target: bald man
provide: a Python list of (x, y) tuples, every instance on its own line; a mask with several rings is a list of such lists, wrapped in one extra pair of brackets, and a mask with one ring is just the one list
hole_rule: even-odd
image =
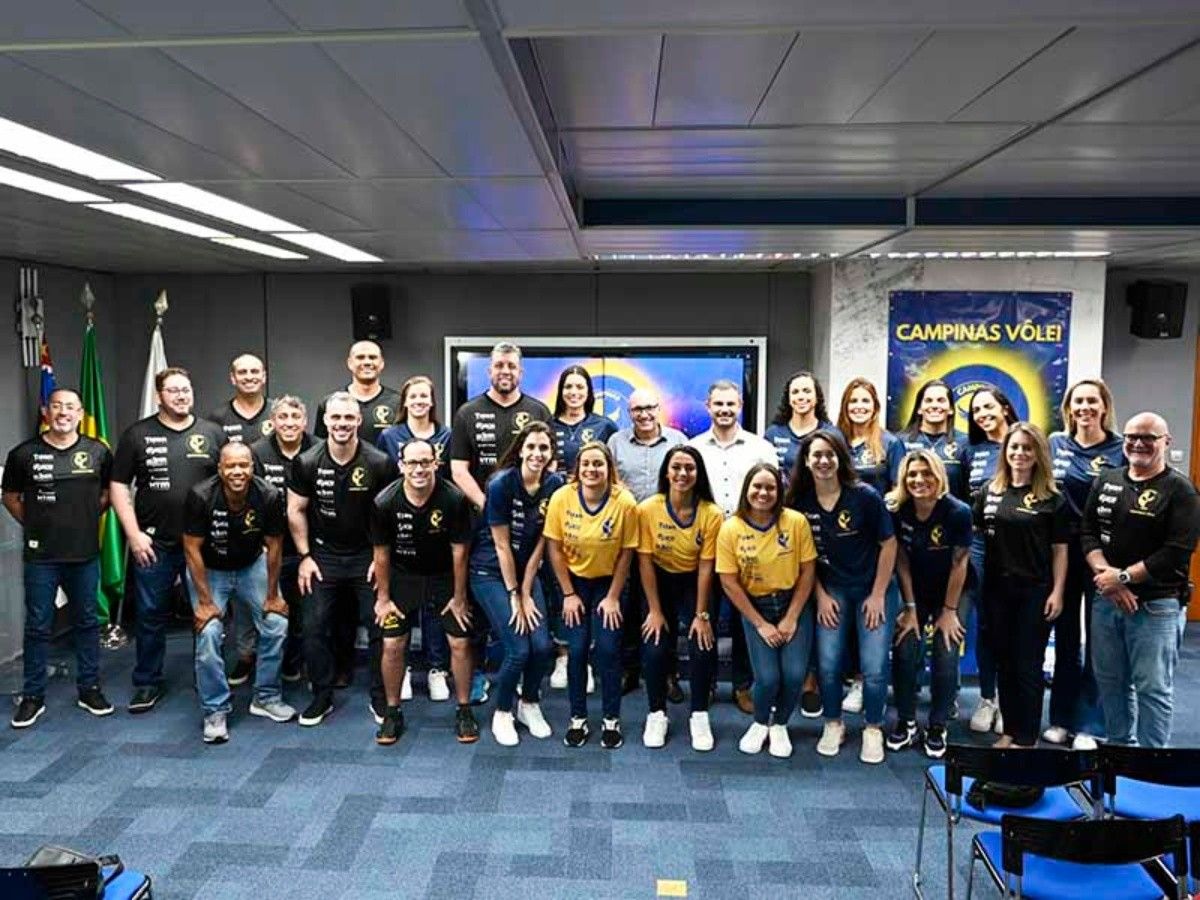
[(1128, 467), (1104, 469), (1095, 481), (1085, 509), (1080, 543), (1092, 572), (1096, 593), (1093, 598), (1089, 645), (1109, 742), (1163, 748), (1169, 744), (1173, 712), (1173, 683), (1189, 590), (1188, 577), (1190, 559), (1200, 533), (1200, 503), (1189, 479), (1166, 464), (1171, 438), (1166, 420), (1151, 411), (1134, 415), (1125, 425), (1123, 438)]
[(230, 364), (229, 380), (235, 391), (234, 397), (208, 415), (207, 419), (221, 426), (229, 441), (251, 443), (271, 433), (269, 406), (265, 393), (267, 372), (263, 361), (253, 354), (246, 353), (235, 357)]
[(620, 430), (609, 438), (608, 445), (615, 459), (621, 480), (640, 503), (658, 491), (658, 475), (662, 462), (671, 447), (688, 442), (686, 435), (678, 430), (662, 424), (660, 399), (653, 390), (639, 389), (632, 392), (627, 404), (633, 427)]
[[(358, 434), (360, 440), (373, 447), (377, 445), (377, 440), (384, 430), (396, 423), (401, 398), (399, 392), (383, 385), (380, 380), (385, 365), (382, 350), (378, 344), (372, 341), (360, 341), (352, 344), (345, 363), (353, 378), (345, 390), (358, 402), (361, 419)], [(325, 405), (323, 401), (318, 407), (315, 419), (314, 434), (320, 439), (328, 436), (324, 421)]]

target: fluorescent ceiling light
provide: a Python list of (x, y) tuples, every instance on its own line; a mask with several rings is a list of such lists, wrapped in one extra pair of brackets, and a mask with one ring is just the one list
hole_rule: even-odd
[(35, 176), (21, 171), (0, 167), (0, 184), (72, 203), (106, 203), (108, 198)]
[(127, 184), (122, 186), (129, 189), (181, 207), (257, 231), (268, 232), (301, 232), (305, 229), (240, 203), (187, 184), (175, 182), (161, 182), (152, 184)]
[(88, 204), (90, 208), (162, 228), (200, 238), (214, 238), (227, 237), (227, 234), (203, 225), (161, 213), (151, 209), (128, 203), (102, 203), (98, 204)]
[(298, 253), (246, 238), (225, 236), (213, 238), (215, 243), (274, 258), (289, 260), (304, 260), (309, 257)]
[(0, 150), (100, 181), (158, 181), (159, 176), (131, 166), (87, 149), (9, 120), (0, 118)]
[(357, 249), (351, 246), (323, 235), (315, 233), (302, 232), (293, 234), (283, 233), (276, 233), (275, 237), (337, 259), (347, 262), (383, 262), (381, 258)]

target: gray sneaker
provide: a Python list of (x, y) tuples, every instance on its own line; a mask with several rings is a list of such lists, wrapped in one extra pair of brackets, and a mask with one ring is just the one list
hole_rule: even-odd
[(263, 701), (254, 699), (249, 706), (249, 714), (270, 719), (278, 723), (290, 722), (297, 714), (295, 709), (280, 699)]
[(203, 726), (203, 742), (208, 743), (222, 743), (227, 741), (229, 736), (226, 722), (227, 714), (223, 712), (216, 712), (205, 716)]

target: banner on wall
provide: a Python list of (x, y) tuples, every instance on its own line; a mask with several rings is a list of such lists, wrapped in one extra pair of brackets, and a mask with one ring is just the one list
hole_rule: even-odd
[(892, 291), (889, 300), (888, 379), (888, 424), (894, 430), (906, 426), (920, 384), (932, 379), (944, 379), (953, 389), (956, 413), (955, 427), (965, 435), (968, 428), (970, 394), (981, 385), (994, 385), (1010, 398), (1021, 420), (1030, 421), (1049, 432), (1060, 427), (1059, 409), (1067, 384), (1071, 292)]

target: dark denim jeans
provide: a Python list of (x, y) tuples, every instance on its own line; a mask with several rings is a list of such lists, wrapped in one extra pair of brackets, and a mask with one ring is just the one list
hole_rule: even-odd
[(604, 626), (599, 607), (611, 584), (611, 577), (583, 578), (571, 574), (572, 587), (583, 602), (584, 614), (580, 624), (573, 626), (564, 625), (564, 633), (568, 646), (568, 694), (572, 718), (587, 718), (587, 665), (590, 654), (595, 664), (596, 676), (601, 688), (602, 708), (604, 718), (620, 718), (622, 670), (621, 666), (622, 628), (611, 629)]
[(99, 573), (98, 560), (94, 558), (83, 562), (46, 562), (28, 561), (24, 563), (25, 618), (23, 659), (24, 671), (23, 695), (33, 697), (45, 697), (49, 646), (55, 612), (55, 600), (58, 588), (62, 587), (68, 599), (73, 628), (77, 668), (76, 680), (79, 690), (99, 684), (99, 636), (96, 609)]
[[(656, 583), (666, 627), (657, 644), (650, 641), (644, 641), (642, 647), (644, 669), (649, 712), (664, 711), (666, 703), (666, 681), (672, 670), (672, 660), (676, 655), (681, 619), (690, 625), (695, 613), (698, 582), (696, 573), (672, 573), (655, 566)], [(688, 638), (690, 703), (692, 712), (708, 711), (710, 693), (715, 683), (718, 659), (715, 638), (715, 617), (712, 616), (714, 628), (714, 646), (707, 650), (702, 650), (694, 639)], [(707, 608), (711, 611), (714, 605), (711, 598)]]
[[(765, 725), (769, 723), (773, 706), (775, 724), (786, 725), (799, 699), (808, 669), (813, 639), (814, 621), (813, 605), (811, 601), (805, 606), (793, 639), (781, 647), (772, 647), (766, 644), (751, 623), (745, 617), (740, 617), (753, 674), (752, 694), (754, 707), (754, 722)], [(771, 624), (778, 624), (790, 603), (791, 595), (791, 591), (750, 598), (756, 608)]]
[(132, 682), (135, 688), (157, 686), (162, 685), (167, 627), (170, 621), (170, 607), (172, 590), (177, 580), (183, 580), (186, 573), (185, 557), (181, 546), (168, 550), (155, 545), (154, 549), (155, 561), (146, 567), (132, 566), (136, 603), (135, 637), (136, 641), (136, 664), (132, 674)]
[(947, 648), (945, 641), (936, 629), (928, 636), (929, 623), (937, 619), (935, 615), (922, 620), (917, 631), (908, 635), (894, 648), (892, 661), (894, 697), (898, 718), (907, 721), (916, 720), (916, 702), (921, 672), (924, 666), (926, 647), (930, 646), (932, 655), (931, 700), (928, 725), (946, 727), (957, 691), (961, 644)]
[(472, 594), (487, 616), (493, 630), (500, 638), (504, 651), (504, 658), (496, 677), (496, 709), (500, 711), (512, 711), (515, 705), (517, 680), (522, 682), (522, 699), (531, 703), (539, 702), (541, 683), (553, 658), (553, 644), (549, 631), (546, 605), (539, 579), (534, 578), (532, 595), (536, 607), (542, 614), (542, 619), (535, 630), (528, 634), (518, 634), (510, 623), (511, 611), (509, 596), (500, 573), (473, 569), (469, 575)]
[[(322, 574), (322, 580), (313, 582), (312, 593), (304, 600), (304, 642), (307, 671), (314, 697), (328, 696), (332, 693), (340, 641), (345, 639), (341, 632), (347, 623), (374, 624), (374, 588), (365, 578), (372, 558), (369, 553), (350, 556), (338, 556), (317, 552), (313, 556)], [(370, 696), (380, 702), (384, 696), (380, 666), (383, 638), (378, 628), (370, 628)]]

